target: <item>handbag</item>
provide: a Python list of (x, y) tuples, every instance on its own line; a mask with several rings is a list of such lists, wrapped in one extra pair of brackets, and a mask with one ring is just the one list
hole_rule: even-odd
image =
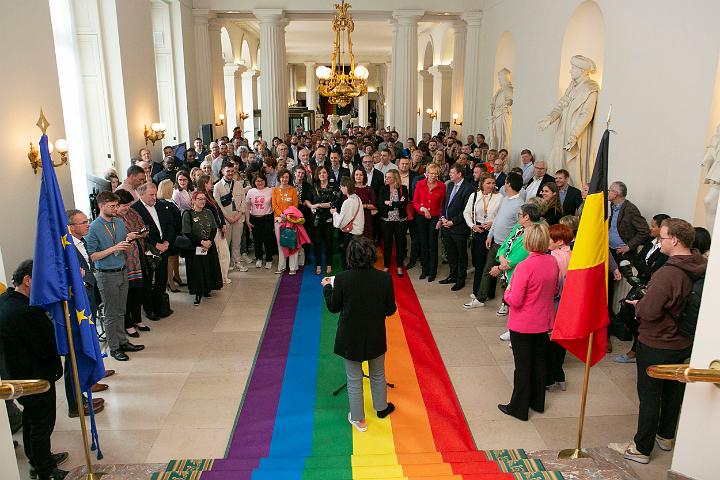
[(180, 235), (175, 238), (174, 246), (180, 250), (185, 251), (190, 251), (193, 246), (192, 241), (187, 237), (183, 235)]
[(223, 207), (227, 207), (228, 206), (232, 203), (233, 191), (233, 190), (235, 182), (234, 179), (230, 185), (230, 192), (220, 197), (220, 202)]
[(352, 230), (354, 221), (361, 208), (362, 207), (358, 207), (355, 213), (348, 224), (341, 228), (341, 231), (345, 233), (350, 233)]
[(293, 249), (297, 247), (297, 234), (296, 229), (284, 226), (281, 226), (279, 232), (279, 242), (281, 247)]

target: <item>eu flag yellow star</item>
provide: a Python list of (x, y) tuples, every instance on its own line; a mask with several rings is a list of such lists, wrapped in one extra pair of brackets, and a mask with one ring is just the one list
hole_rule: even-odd
[(70, 246), (70, 242), (68, 242), (67, 238), (67, 234), (66, 234), (61, 237), (61, 243), (64, 250), (69, 244)]
[(70, 286), (68, 288), (69, 292), (69, 296), (71, 299), (74, 295), (72, 290), (72, 286)]
[(85, 309), (81, 310), (79, 310), (75, 309), (76, 313), (76, 317), (79, 324), (82, 323), (83, 320), (90, 320), (90, 317), (86, 316), (85, 313)]

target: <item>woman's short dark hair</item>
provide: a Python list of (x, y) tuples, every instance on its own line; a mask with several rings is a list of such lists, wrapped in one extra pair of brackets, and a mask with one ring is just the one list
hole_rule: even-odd
[(377, 260), (376, 250), (373, 242), (366, 237), (360, 235), (358, 236), (353, 236), (348, 243), (346, 251), (346, 260), (348, 269), (364, 269), (371, 268)]
[(341, 186), (345, 186), (347, 188), (348, 196), (349, 196), (355, 193), (355, 185), (354, 180), (347, 176), (343, 176), (341, 179), (340, 184)]
[(13, 284), (17, 287), (21, 285), (26, 275), (32, 277), (33, 263), (33, 259), (26, 259), (20, 263), (14, 272), (12, 278)]
[(134, 202), (135, 200), (131, 193), (126, 190), (122, 189), (118, 189), (115, 193), (117, 196), (119, 200), (119, 204), (122, 205), (130, 204)]
[(653, 216), (652, 219), (659, 228), (661, 226), (663, 221), (667, 219), (671, 218), (670, 215), (664, 213), (660, 213)]
[(692, 248), (695, 248), (699, 250), (700, 254), (704, 254), (710, 250), (711, 244), (711, 236), (710, 232), (706, 229), (702, 227), (695, 227), (695, 237), (694, 242)]
[(356, 167), (353, 172), (353, 181), (355, 181), (355, 175), (358, 171), (361, 172), (363, 180), (362, 181), (363, 185), (367, 184), (367, 174), (364, 168), (358, 167)]
[(523, 214), (529, 217), (530, 221), (535, 222), (539, 222), (541, 218), (541, 211), (539, 206), (531, 203), (526, 203), (521, 205), (520, 209)]

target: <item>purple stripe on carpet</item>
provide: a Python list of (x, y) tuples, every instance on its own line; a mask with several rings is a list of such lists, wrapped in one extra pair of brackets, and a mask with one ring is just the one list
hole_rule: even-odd
[(302, 275), (289, 276), (284, 274), (279, 284), (260, 347), (237, 419), (226, 458), (259, 458), (268, 456), (276, 415), (292, 333), (295, 315), (298, 303)]

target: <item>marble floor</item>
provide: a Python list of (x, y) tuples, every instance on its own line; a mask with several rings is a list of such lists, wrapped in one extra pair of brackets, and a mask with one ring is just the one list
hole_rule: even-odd
[[(106, 359), (106, 368), (117, 370), (117, 374), (106, 380), (111, 389), (100, 394), (105, 400), (105, 409), (97, 418), (105, 464), (161, 463), (177, 458), (216, 458), (223, 457), (278, 279), (271, 270), (257, 269), (252, 264), (249, 273), (231, 273), (232, 283), (196, 308), (187, 292), (171, 294), (173, 316), (157, 322), (147, 322), (153, 329), (132, 342), (146, 344), (146, 351), (132, 354), (129, 363)], [(568, 382), (568, 391), (548, 393), (545, 414), (532, 413), (528, 423), (510, 419), (498, 411), (496, 404), (508, 402), (511, 393), (513, 368), (512, 351), (497, 336), (505, 330), (505, 318), (496, 316), (496, 305), (491, 302), (484, 308), (466, 311), (462, 307), (471, 290), (470, 285), (457, 294), (445, 286), (416, 279), (420, 272), (416, 267), (410, 274), (478, 447), (482, 449), (523, 448), (529, 451), (567, 448), (575, 446), (583, 364), (568, 354), (565, 366)], [(585, 427), (584, 447), (604, 447), (610, 442), (630, 441), (635, 430), (638, 404), (635, 389), (635, 366), (614, 363), (609, 356), (592, 369)], [(70, 460), (61, 468), (70, 469), (83, 463), (79, 419), (69, 419), (61, 381), (58, 385), (57, 424), (52, 438), (54, 451), (70, 451)], [(636, 474), (617, 478), (649, 480), (663, 479), (670, 466), (672, 455), (655, 449), (650, 465), (632, 464), (627, 471)], [(28, 465), (21, 448), (17, 448), (17, 456), (22, 478), (27, 478)], [(626, 351), (629, 344), (613, 340), (616, 353)], [(446, 266), (441, 266), (438, 278), (444, 278)], [(22, 443), (21, 433), (14, 437)]]

